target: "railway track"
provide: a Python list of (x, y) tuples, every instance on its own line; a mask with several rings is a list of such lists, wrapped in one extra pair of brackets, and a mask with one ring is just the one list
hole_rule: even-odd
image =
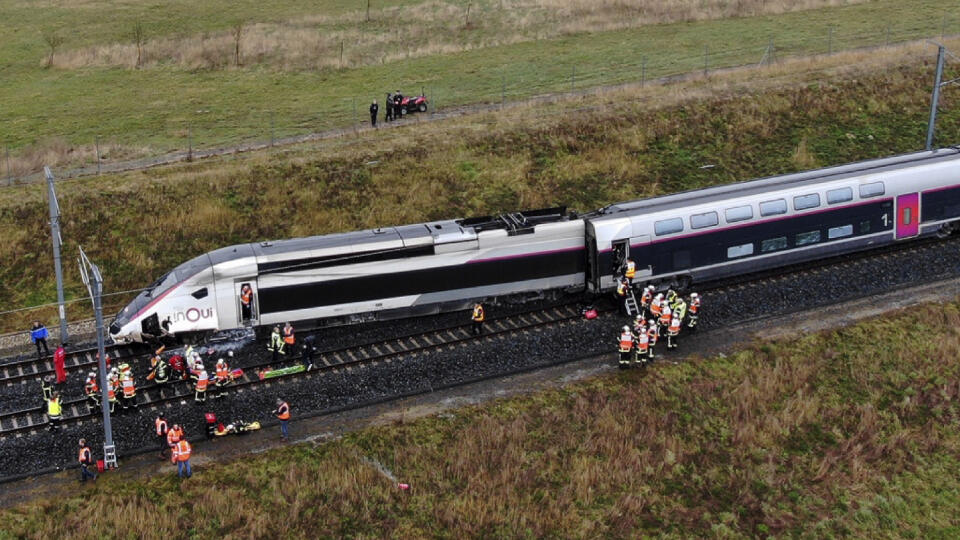
[[(0, 385), (5, 386), (16, 384), (25, 384), (32, 381), (39, 381), (42, 377), (55, 373), (52, 356), (41, 359), (33, 358), (22, 359), (0, 364)], [(96, 346), (68, 351), (65, 358), (65, 369), (72, 370), (91, 368), (96, 367), (97, 362), (96, 357), (97, 351)], [(110, 357), (112, 361), (124, 359), (147, 353), (149, 349), (138, 344), (112, 344), (105, 347), (105, 351)]]
[[(300, 364), (301, 357), (290, 357), (275, 365), (271, 362), (262, 362), (244, 366), (244, 375), (223, 389), (227, 394), (240, 394), (260, 388), (286, 384), (290, 381), (347, 371), (383, 362), (387, 363), (418, 355), (486, 340), (503, 339), (522, 333), (536, 332), (545, 328), (569, 323), (583, 316), (573, 303), (550, 308), (528, 311), (489, 320), (485, 323), (485, 333), (480, 336), (473, 336), (469, 325), (456, 325), (398, 337), (389, 340), (321, 351), (315, 356), (313, 370), (271, 378), (260, 379), (258, 370), (271, 366), (275, 368)], [(139, 410), (155, 410), (160, 407), (170, 407), (177, 403), (185, 405), (194, 401), (194, 387), (186, 380), (161, 385), (152, 384), (138, 389), (137, 401)], [(48, 427), (45, 411), (38, 407), (0, 415), (0, 441), (10, 437), (26, 436)], [(99, 421), (100, 408), (90, 409), (87, 400), (82, 398), (63, 403), (63, 416), (60, 426)], [(212, 383), (206, 399), (212, 399), (217, 389)]]

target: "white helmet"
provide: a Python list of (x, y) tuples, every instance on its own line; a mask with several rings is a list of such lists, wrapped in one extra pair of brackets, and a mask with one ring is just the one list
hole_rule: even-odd
[(651, 319), (647, 322), (651, 325), (654, 325), (655, 323), (654, 319)]
[(195, 368), (198, 370), (203, 370), (204, 368), (204, 367), (201, 361), (197, 361), (195, 365)]
[(230, 357), (232, 358), (234, 355), (233, 351), (231, 350), (230, 349), (227, 353), (229, 358)]
[(697, 298), (698, 296), (699, 295), (695, 292), (694, 292), (690, 294), (691, 298)]
[(94, 378), (96, 377), (96, 373), (94, 372), (89, 372), (88, 374), (88, 378)]
[(638, 322), (642, 322), (643, 320), (643, 316), (641, 315), (637, 315), (635, 319)]
[(629, 327), (626, 325), (624, 326), (623, 326), (622, 330), (625, 332), (629, 331)]

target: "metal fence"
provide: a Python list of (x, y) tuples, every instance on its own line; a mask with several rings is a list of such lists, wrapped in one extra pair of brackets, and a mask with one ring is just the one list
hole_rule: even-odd
[[(655, 51), (637, 51), (629, 61), (586, 65), (550, 63), (531, 70), (520, 77), (510, 77), (494, 72), (483, 74), (483, 87), (433, 83), (413, 89), (427, 94), (431, 111), (424, 117), (413, 115), (418, 120), (438, 119), (452, 113), (487, 110), (515, 103), (627, 84), (645, 84), (693, 74), (705, 74), (722, 69), (768, 65), (790, 58), (829, 55), (844, 51), (893, 46), (924, 39), (946, 38), (949, 20), (946, 16), (941, 20), (933, 19), (923, 27), (882, 27), (870, 32), (848, 33), (839, 25), (825, 27), (800, 39), (779, 39), (775, 36), (743, 36), (740, 47), (714, 50), (708, 45), (696, 53), (666, 49)], [(94, 151), (89, 162), (60, 165), (57, 172), (58, 178), (80, 177), (142, 168), (221, 155), (233, 154), (308, 141), (337, 138), (355, 134), (369, 126), (364, 108), (370, 99), (383, 96), (348, 96), (341, 99), (330, 99), (325, 110), (302, 111), (302, 119), (292, 123), (276, 122), (274, 110), (252, 110), (242, 120), (217, 118), (200, 109), (182, 124), (170, 126), (169, 131), (176, 134), (183, 143), (165, 147), (120, 137), (98, 138), (88, 143)], [(4, 150), (5, 168), (0, 185), (11, 186), (33, 183), (43, 179), (42, 169), (18, 171), (11, 167), (11, 155), (16, 151), (6, 146)], [(148, 154), (131, 159), (114, 159), (100, 150), (109, 145), (125, 148), (149, 148)]]

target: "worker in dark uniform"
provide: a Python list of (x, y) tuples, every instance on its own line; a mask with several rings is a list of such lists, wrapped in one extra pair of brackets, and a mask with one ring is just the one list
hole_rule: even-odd
[(274, 326), (267, 349), (272, 352), (272, 363), (277, 363), (279, 354), (285, 354), (284, 347), (284, 342), (281, 336), (279, 326)]
[(377, 118), (379, 107), (375, 99), (370, 106), (369, 110), (370, 114), (371, 122), (372, 127), (376, 128), (377, 124)]
[(393, 95), (389, 91), (386, 95), (385, 106), (385, 121), (389, 122), (393, 120)]
[(42, 378), (41, 383), (41, 388), (43, 396), (44, 402), (49, 401), (52, 396), (53, 390), (53, 380), (52, 376), (48, 375)]
[(472, 334), (478, 336), (482, 334), (483, 330), (483, 325), (485, 318), (485, 311), (482, 303), (477, 302), (474, 306), (472, 314)]
[(403, 96), (398, 89), (394, 94), (393, 98), (394, 102), (394, 115), (396, 121), (402, 118), (403, 111), (402, 110), (402, 104)]
[(302, 362), (307, 372), (313, 368), (313, 356), (316, 350), (315, 343), (315, 335), (307, 335), (302, 342)]

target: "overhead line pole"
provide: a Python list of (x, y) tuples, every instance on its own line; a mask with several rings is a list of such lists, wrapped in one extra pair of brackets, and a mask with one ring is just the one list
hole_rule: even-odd
[(60, 228), (60, 211), (58, 201), (56, 196), (53, 175), (49, 167), (45, 166), (44, 171), (48, 187), (50, 222), (55, 268), (55, 273), (57, 289), (57, 300), (59, 313), (60, 333), (60, 343), (64, 346), (69, 340), (68, 330), (64, 303), (63, 280), (61, 258), (62, 238)]
[(935, 125), (941, 85), (945, 55), (945, 47), (939, 44), (938, 51), (938, 56), (935, 80), (931, 102), (930, 116), (929, 118), (925, 148), (929, 151), (933, 149)]

